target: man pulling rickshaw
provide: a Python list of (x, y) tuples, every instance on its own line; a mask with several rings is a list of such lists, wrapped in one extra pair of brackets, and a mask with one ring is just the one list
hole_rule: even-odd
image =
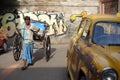
[[(32, 22), (31, 21), (29, 16), (25, 16), (24, 18), (24, 22), (21, 27), (20, 29), (20, 33), (18, 29), (17, 28), (18, 33), (17, 36), (15, 36), (13, 44), (13, 48), (14, 46), (13, 51), (14, 58), (17, 62), (19, 59), (21, 54), (22, 58), (23, 62), (23, 65), (21, 69), (24, 70), (28, 67), (28, 66), (33, 65), (32, 59), (33, 47), (34, 49), (33, 45), (34, 46), (33, 42), (34, 44), (34, 40), (33, 36), (39, 35), (37, 34), (40, 30), (40, 28), (35, 25), (37, 24), (38, 26), (38, 23)], [(41, 41), (43, 41), (44, 53), (45, 53), (46, 61), (48, 61), (49, 57), (50, 54), (48, 54), (46, 53), (50, 53), (50, 47), (51, 49), (50, 44), (50, 38), (48, 35), (46, 38), (45, 31), (43, 31), (42, 35), (36, 36), (39, 37), (40, 42)], [(21, 51), (22, 52), (22, 56), (21, 53)], [(18, 38), (18, 42), (17, 40)]]

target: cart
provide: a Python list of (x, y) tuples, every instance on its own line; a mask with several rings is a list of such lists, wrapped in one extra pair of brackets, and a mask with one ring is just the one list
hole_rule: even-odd
[[(40, 34), (36, 35), (35, 33), (33, 36), (34, 40), (36, 40), (42, 42), (43, 42), (44, 53), (46, 61), (48, 62), (50, 58), (51, 50), (51, 45), (50, 36), (46, 34), (49, 26), (44, 22), (32, 21), (31, 24), (33, 24), (38, 27), (41, 28), (39, 29), (44, 31), (42, 31), (42, 35)], [(20, 59), (22, 48), (22, 37), (19, 29), (17, 28), (16, 27), (16, 31), (13, 43), (13, 56), (15, 61), (21, 60)]]

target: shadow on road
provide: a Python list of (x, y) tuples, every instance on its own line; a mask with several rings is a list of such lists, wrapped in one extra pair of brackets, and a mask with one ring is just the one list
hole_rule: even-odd
[[(36, 50), (34, 54), (33, 53), (34, 60), (33, 58), (33, 63), (35, 63), (40, 60), (44, 58), (45, 57), (44, 53), (44, 49), (43, 48), (39, 48), (41, 49)], [(50, 60), (55, 54), (54, 52), (56, 51), (56, 48), (51, 48)]]
[[(67, 45), (52, 45), (51, 52), (51, 57), (50, 61), (46, 62), (45, 60), (40, 60), (44, 58), (43, 50), (45, 49), (39, 48), (35, 49), (33, 55), (33, 61), (36, 63), (32, 66), (29, 66), (26, 70), (22, 71), (21, 69), (22, 63), (22, 61), (19, 61), (16, 63), (13, 61), (11, 53), (10, 54), (10, 55), (1, 56), (1, 59), (0, 57), (2, 64), (1, 62), (0, 69), (0, 80), (69, 80), (69, 78), (67, 76), (67, 68), (66, 59)], [(5, 56), (10, 56), (8, 57)], [(7, 64), (9, 65), (6, 65)], [(2, 65), (4, 66), (1, 66)]]
[(11, 73), (6, 75), (6, 73), (0, 74), (0, 79), (3, 80), (69, 80), (69, 79), (67, 75), (67, 71), (66, 67), (50, 67), (52, 68), (46, 67), (43, 67), (39, 68), (29, 68), (24, 71), (22, 71), (22, 70), (18, 68)]
[(11, 50), (12, 52), (12, 49), (9, 49), (5, 52), (1, 50), (0, 53), (0, 55), (8, 54)]

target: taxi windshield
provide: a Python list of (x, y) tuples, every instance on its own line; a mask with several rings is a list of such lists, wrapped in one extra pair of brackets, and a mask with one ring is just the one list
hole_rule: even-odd
[(114, 22), (98, 22), (97, 24), (96, 22), (93, 32), (93, 42), (97, 44), (106, 45), (120, 45), (120, 23)]

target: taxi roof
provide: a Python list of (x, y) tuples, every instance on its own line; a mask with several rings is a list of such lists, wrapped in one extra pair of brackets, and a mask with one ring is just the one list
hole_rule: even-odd
[(96, 22), (97, 21), (109, 21), (116, 22), (120, 22), (120, 17), (116, 16), (117, 15), (113, 15), (101, 14), (90, 14), (92, 15), (87, 15), (86, 18), (88, 18)]

